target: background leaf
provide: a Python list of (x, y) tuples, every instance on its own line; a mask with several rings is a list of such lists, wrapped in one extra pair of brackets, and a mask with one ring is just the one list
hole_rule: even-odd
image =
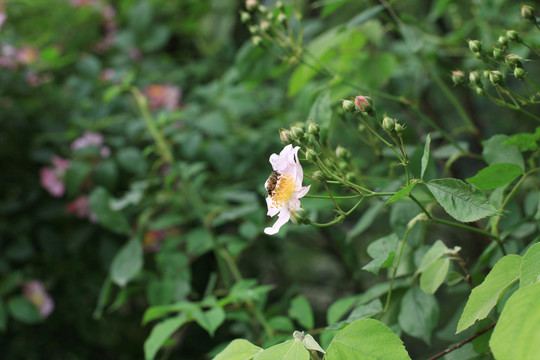
[(506, 143), (509, 137), (505, 135), (496, 135), (483, 142), (483, 150), (482, 154), (485, 160), (488, 164), (509, 163), (517, 165), (523, 170), (525, 169), (523, 157), (518, 147), (513, 145), (507, 145)]
[(144, 344), (144, 348), (145, 360), (150, 360), (154, 359), (158, 351), (166, 340), (179, 328), (184, 324), (185, 324), (187, 319), (185, 315), (174, 317), (166, 320), (156, 325), (152, 330), (150, 334), (146, 340)]
[(540, 243), (536, 243), (529, 248), (523, 257), (521, 266), (520, 271), (520, 287), (525, 287), (537, 282), (540, 275)]
[(142, 268), (143, 262), (143, 256), (142, 243), (139, 238), (133, 238), (124, 245), (116, 255), (112, 263), (110, 272), (112, 280), (118, 285), (122, 287), (124, 286), (139, 273)]
[(111, 206), (111, 197), (108, 191), (102, 187), (97, 187), (90, 195), (90, 207), (92, 211), (97, 217), (100, 224), (117, 233), (124, 234), (128, 234), (130, 231), (130, 227), (128, 222), (124, 215), (121, 212), (113, 210)]
[(450, 260), (447, 258), (441, 258), (430, 264), (422, 273), (420, 279), (420, 288), (425, 292), (429, 294), (434, 294), (440, 286), (444, 281), (448, 273), (450, 264)]
[(259, 347), (254, 345), (248, 341), (244, 339), (236, 339), (231, 342), (227, 347), (216, 356), (213, 360), (249, 360), (255, 355), (263, 350)]
[(385, 268), (389, 267), (393, 265), (393, 261), (397, 247), (398, 241), (397, 235), (393, 233), (387, 236), (374, 241), (368, 246), (367, 251), (369, 255), (374, 259), (362, 268), (367, 271), (377, 274), (381, 268)]
[(505, 185), (510, 183), (518, 177), (522, 173), (522, 169), (516, 164), (497, 163), (488, 166), (480, 171), (473, 177), (466, 179), (468, 183), (472, 184), (483, 190), (491, 190)]
[(311, 306), (308, 301), (304, 296), (300, 295), (292, 299), (289, 311), (289, 316), (293, 319), (297, 320), (300, 325), (307, 329), (312, 329), (314, 326), (314, 319), (313, 312)]
[(439, 309), (437, 301), (433, 295), (427, 294), (417, 287), (412, 287), (407, 291), (403, 297), (399, 314), (398, 319), (400, 327), (407, 333), (412, 336), (423, 339), (429, 345), (431, 341), (432, 332), (438, 323), (439, 315)]
[(421, 178), (423, 178), (428, 165), (429, 160), (430, 156), (430, 148), (431, 138), (429, 133), (426, 137), (426, 139), (424, 151), (421, 161)]

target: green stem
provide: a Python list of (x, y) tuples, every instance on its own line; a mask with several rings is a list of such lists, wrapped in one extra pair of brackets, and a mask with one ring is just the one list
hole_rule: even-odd
[(362, 198), (347, 212), (343, 213), (343, 212), (338, 215), (335, 219), (327, 223), (318, 223), (310, 220), (310, 224), (317, 227), (327, 227), (335, 224), (341, 222), (344, 218), (352, 213), (359, 205), (363, 200), (363, 198)]

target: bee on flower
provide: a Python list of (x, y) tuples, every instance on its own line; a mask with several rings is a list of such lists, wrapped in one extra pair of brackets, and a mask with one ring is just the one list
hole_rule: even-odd
[(278, 215), (278, 218), (272, 227), (265, 228), (264, 232), (269, 235), (273, 235), (277, 233), (281, 227), (291, 219), (291, 215), (298, 211), (302, 210), (300, 199), (306, 195), (311, 186), (302, 186), (303, 176), (303, 170), (297, 155), (300, 147), (294, 147), (289, 143), (279, 154), (272, 154), (269, 160), (272, 166), (272, 172), (265, 184), (265, 188), (269, 194), (266, 200), (268, 210), (267, 215), (271, 217)]

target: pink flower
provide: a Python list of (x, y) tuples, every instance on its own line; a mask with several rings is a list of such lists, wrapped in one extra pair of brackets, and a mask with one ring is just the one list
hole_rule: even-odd
[(108, 146), (103, 146), (104, 139), (103, 134), (89, 131), (85, 131), (82, 136), (74, 140), (71, 145), (71, 150), (75, 152), (80, 149), (88, 147), (95, 147), (100, 149), (100, 155), (104, 158), (110, 157), (110, 150)]
[(87, 218), (90, 222), (95, 223), (97, 222), (97, 216), (92, 212), (90, 208), (89, 197), (86, 195), (79, 196), (73, 201), (67, 204), (66, 208), (68, 212), (73, 214), (79, 218), (83, 219)]
[(95, 2), (95, 0), (71, 0), (71, 2), (72, 6), (77, 7), (83, 7), (93, 5)]
[(53, 167), (44, 167), (40, 169), (40, 180), (41, 184), (52, 196), (57, 197), (62, 197), (65, 192), (65, 186), (63, 180), (66, 171), (70, 165), (70, 161), (56, 156), (52, 158)]
[(356, 110), (360, 111), (365, 112), (369, 111), (372, 107), (372, 103), (371, 98), (370, 98), (366, 96), (356, 96), (354, 102)]
[(23, 64), (24, 65), (29, 65), (36, 62), (39, 58), (39, 51), (35, 48), (29, 46), (25, 46), (17, 50), (16, 57), (19, 63)]
[(175, 110), (178, 106), (181, 96), (181, 90), (177, 86), (168, 84), (153, 84), (144, 89), (143, 92), (149, 100), (149, 105), (151, 109), (155, 109), (164, 108), (171, 111)]
[(25, 284), (23, 289), (23, 293), (26, 298), (38, 308), (40, 315), (43, 319), (47, 318), (53, 311), (55, 306), (54, 302), (50, 296), (46, 291), (44, 285), (40, 281), (34, 280)]
[(269, 179), (266, 181), (265, 186), (269, 194), (266, 200), (268, 210), (267, 215), (272, 217), (279, 214), (278, 219), (272, 227), (265, 228), (264, 232), (269, 235), (273, 235), (277, 233), (282, 226), (290, 220), (291, 214), (302, 209), (300, 199), (306, 195), (311, 186), (302, 186), (303, 176), (303, 170), (297, 156), (298, 151), (301, 147), (294, 147), (290, 144), (283, 149), (279, 155), (275, 154), (271, 155), (269, 160), (273, 168), (273, 172)]
[(7, 15), (4, 10), (0, 9), (0, 30), (7, 19)]

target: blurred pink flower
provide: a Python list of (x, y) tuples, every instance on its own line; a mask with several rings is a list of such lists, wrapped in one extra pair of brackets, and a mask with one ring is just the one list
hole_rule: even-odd
[(17, 65), (15, 57), (17, 52), (16, 48), (10, 45), (4, 44), (3, 44), (0, 49), (0, 68), (2, 67), (6, 68), (15, 69)]
[(89, 131), (85, 131), (82, 136), (74, 140), (71, 145), (71, 150), (75, 152), (80, 149), (88, 147), (95, 147), (100, 149), (100, 155), (104, 158), (110, 157), (110, 148), (106, 146), (103, 146), (104, 139), (103, 134)]
[(137, 48), (131, 48), (128, 50), (128, 54), (130, 58), (134, 61), (138, 61), (142, 59), (142, 55), (141, 51)]
[(7, 19), (7, 15), (3, 9), (0, 9), (0, 30)]
[(51, 161), (52, 161), (53, 167), (42, 167), (40, 170), (40, 180), (41, 184), (52, 196), (57, 197), (62, 197), (65, 192), (65, 186), (63, 181), (66, 170), (69, 168), (70, 164), (69, 160), (54, 156)]
[(25, 46), (17, 50), (16, 55), (15, 55), (19, 63), (20, 63), (24, 65), (29, 65), (36, 62), (39, 58), (39, 52), (36, 48), (28, 46)]
[(89, 197), (86, 195), (79, 196), (73, 201), (67, 204), (66, 207), (67, 211), (82, 219), (86, 218), (93, 223), (97, 222), (97, 216), (92, 212), (90, 208)]
[(76, 7), (81, 7), (93, 5), (95, 2), (95, 0), (71, 0), (71, 4)]
[(104, 82), (108, 82), (112, 80), (114, 78), (115, 74), (115, 70), (112, 68), (106, 68), (101, 72), (99, 77), (100, 81)]
[(181, 90), (177, 86), (168, 84), (153, 84), (144, 89), (143, 92), (149, 100), (150, 109), (156, 110), (154, 109), (164, 108), (168, 110), (172, 111), (178, 108), (179, 103), (181, 96)]
[(47, 318), (53, 311), (55, 306), (54, 302), (50, 296), (46, 291), (44, 285), (40, 281), (34, 280), (25, 284), (23, 289), (23, 293), (26, 298), (38, 308), (40, 315), (43, 319)]

